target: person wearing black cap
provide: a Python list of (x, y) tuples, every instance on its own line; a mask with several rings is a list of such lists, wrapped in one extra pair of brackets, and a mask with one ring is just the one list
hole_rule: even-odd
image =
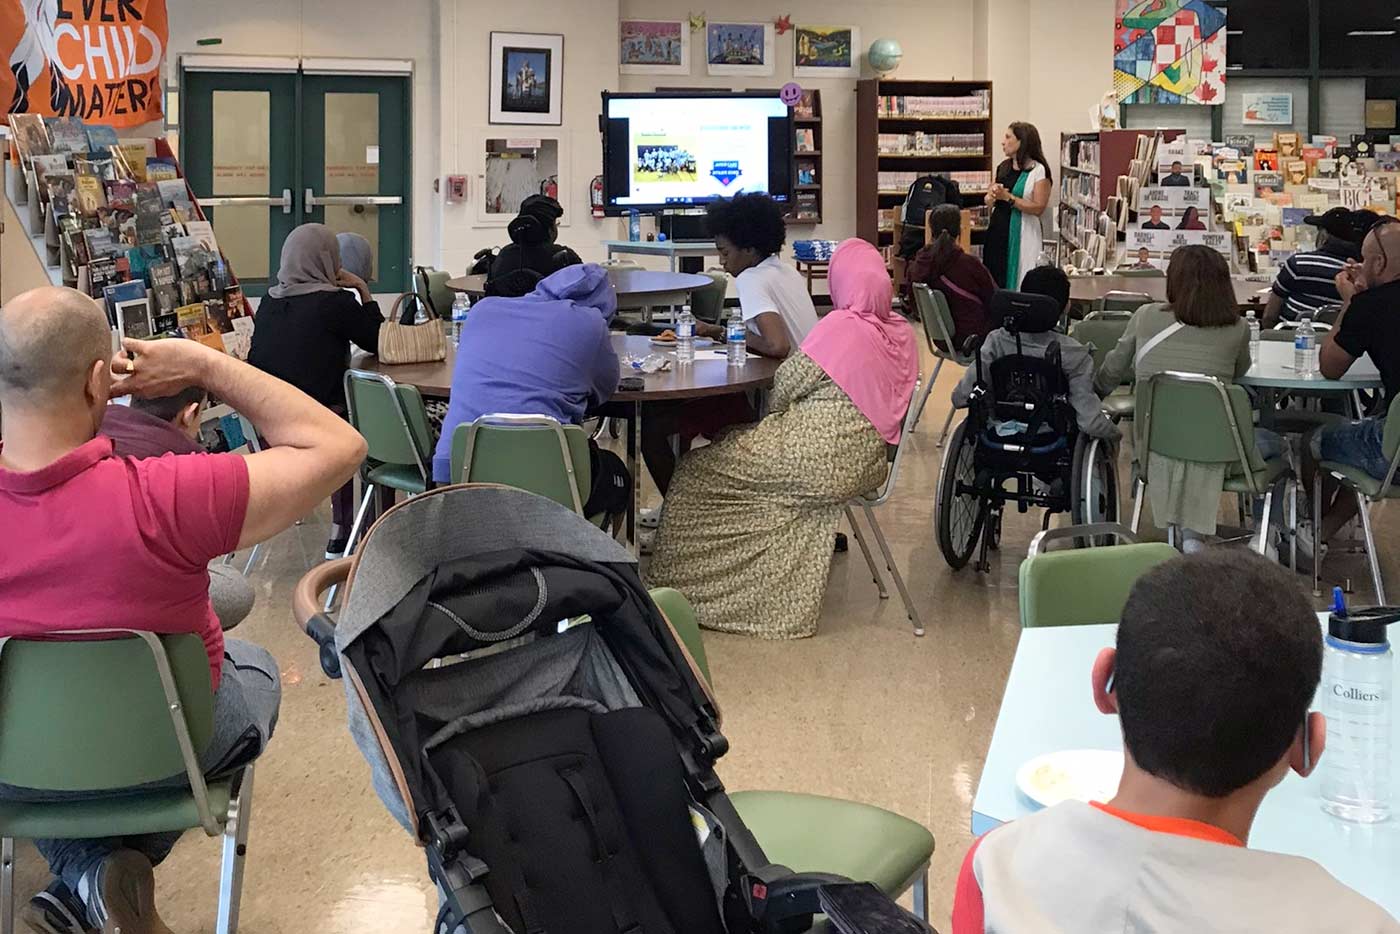
[(551, 196), (537, 194), (528, 197), (521, 203), (519, 215), (506, 227), (512, 243), (503, 247), (492, 263), (486, 285), (487, 296), (518, 297), (531, 293), (540, 280), (559, 270), (583, 262), (573, 250), (557, 244), (559, 218), (563, 216), (563, 207)]
[(1316, 250), (1297, 253), (1285, 261), (1279, 270), (1261, 324), (1264, 328), (1272, 328), (1280, 319), (1297, 320), (1305, 311), (1315, 314), (1323, 308), (1343, 304), (1334, 279), (1350, 261), (1359, 261), (1361, 257), (1361, 244), (1380, 216), (1376, 212), (1335, 207), (1320, 215), (1309, 215), (1304, 222), (1318, 228)]

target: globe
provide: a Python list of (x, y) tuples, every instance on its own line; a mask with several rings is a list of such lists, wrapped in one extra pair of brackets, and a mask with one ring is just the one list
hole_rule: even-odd
[(871, 46), (867, 55), (867, 59), (874, 71), (881, 76), (888, 75), (898, 68), (903, 56), (902, 48), (897, 40), (886, 38), (876, 40)]

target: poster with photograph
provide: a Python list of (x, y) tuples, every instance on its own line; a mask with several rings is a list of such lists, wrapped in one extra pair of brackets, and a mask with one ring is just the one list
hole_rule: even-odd
[(562, 125), (563, 35), (544, 34), (491, 32), (489, 67), (489, 123), (496, 124)]
[(619, 23), (619, 74), (634, 74), (690, 75), (690, 35), (687, 23), (677, 20), (624, 20)]
[(706, 51), (707, 73), (713, 75), (772, 76), (775, 70), (774, 27), (772, 23), (712, 23), (706, 26)]
[(860, 30), (854, 27), (838, 26), (799, 26), (794, 27), (794, 78), (860, 77)]

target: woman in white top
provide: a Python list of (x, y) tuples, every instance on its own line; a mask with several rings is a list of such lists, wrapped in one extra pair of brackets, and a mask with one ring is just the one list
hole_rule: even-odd
[(1048, 207), (1051, 193), (1051, 179), (1038, 130), (1033, 124), (1013, 121), (1004, 134), (1002, 148), (1006, 158), (998, 167), (995, 180), (984, 201), (992, 208), (983, 259), (999, 286), (1014, 290), (1018, 288), (1025, 273), (1037, 264), (1042, 248), (1042, 215)]

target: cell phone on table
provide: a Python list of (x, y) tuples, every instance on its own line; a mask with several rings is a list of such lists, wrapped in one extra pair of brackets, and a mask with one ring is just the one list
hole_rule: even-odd
[(645, 387), (645, 382), (643, 377), (639, 376), (625, 376), (620, 379), (619, 388), (622, 391), (642, 391)]

